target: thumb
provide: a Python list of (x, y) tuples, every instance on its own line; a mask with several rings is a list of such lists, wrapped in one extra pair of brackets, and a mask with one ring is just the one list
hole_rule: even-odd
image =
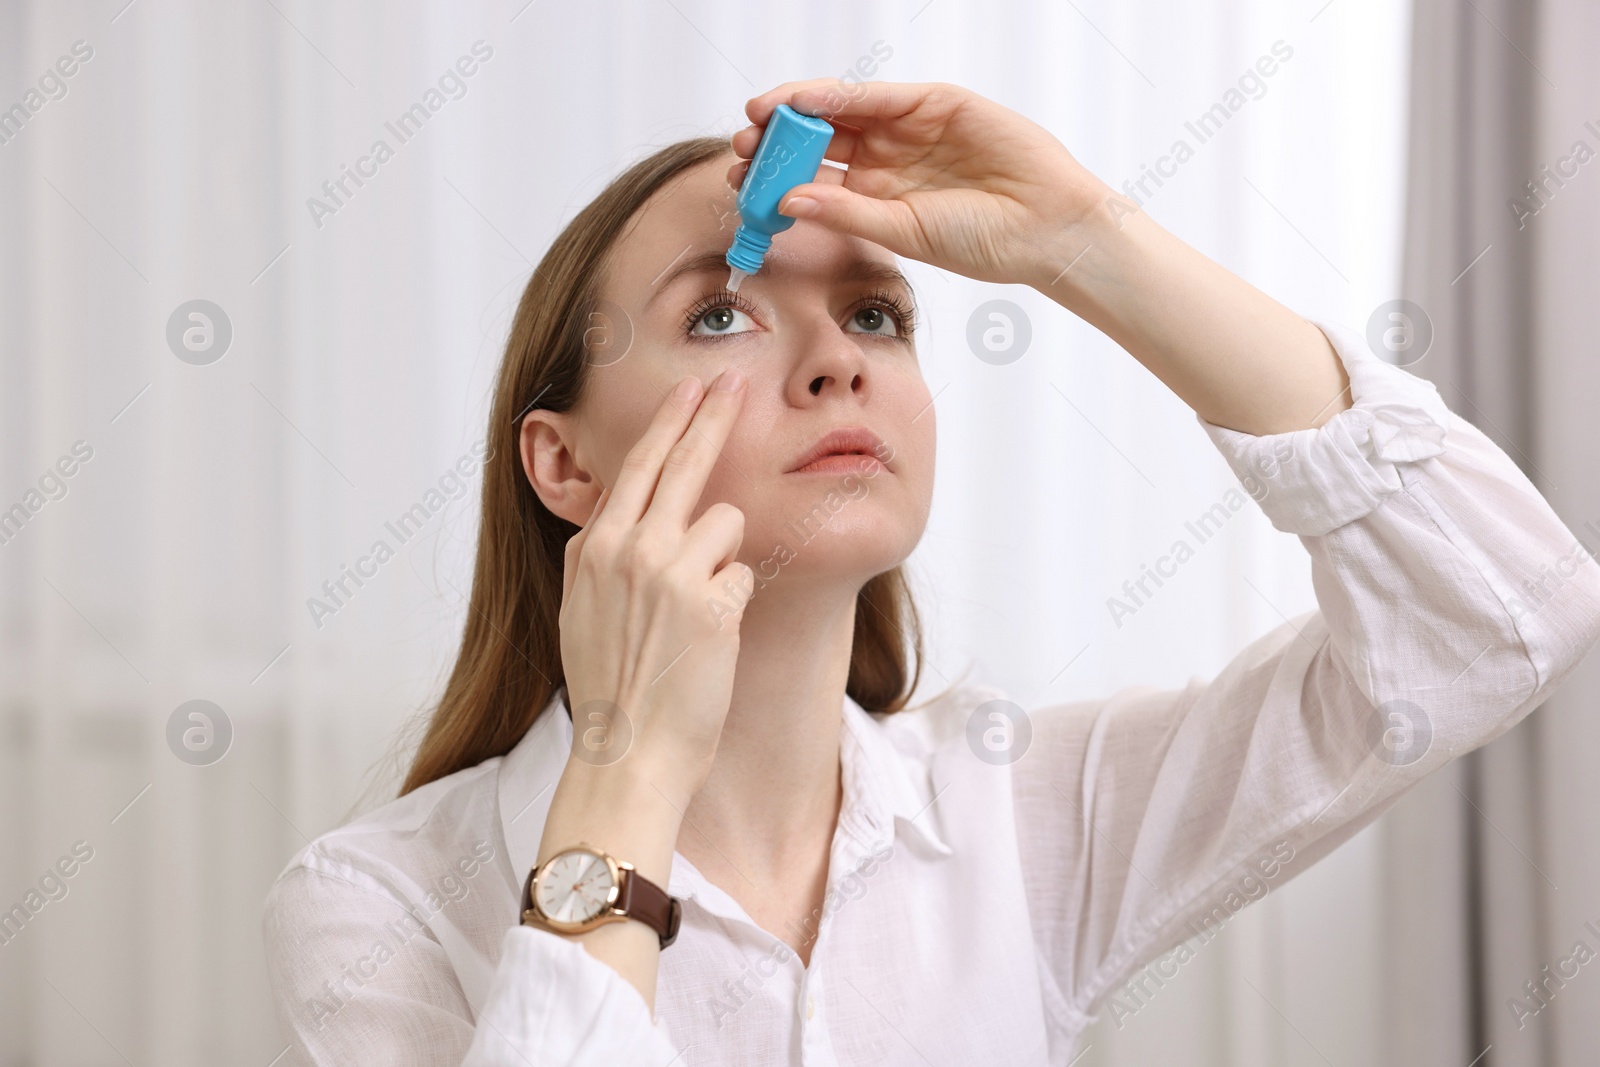
[(817, 222), (837, 232), (866, 239), (882, 246), (897, 254), (916, 258), (918, 250), (910, 235), (915, 232), (909, 207), (902, 202), (876, 199), (831, 183), (813, 182), (796, 186), (779, 202), (778, 212), (783, 215)]

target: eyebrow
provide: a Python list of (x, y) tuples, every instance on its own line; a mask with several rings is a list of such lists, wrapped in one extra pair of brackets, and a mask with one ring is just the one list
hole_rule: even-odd
[[(725, 251), (706, 251), (670, 266), (654, 283), (654, 290), (645, 303), (646, 310), (679, 278), (686, 275), (716, 273), (726, 276), (730, 269), (725, 257)], [(830, 276), (834, 281), (876, 281), (897, 283), (913, 294), (913, 288), (902, 272), (896, 267), (886, 263), (858, 258)], [(768, 276), (782, 276), (789, 273), (787, 264), (781, 259), (763, 264), (763, 269)]]

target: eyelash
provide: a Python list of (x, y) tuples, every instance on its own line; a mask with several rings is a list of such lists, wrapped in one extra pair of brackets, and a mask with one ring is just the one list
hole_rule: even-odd
[[(851, 317), (866, 307), (877, 305), (894, 312), (899, 325), (899, 336), (892, 339), (909, 341), (915, 330), (915, 312), (908, 300), (899, 293), (882, 288), (876, 288), (850, 310)], [(722, 288), (701, 298), (689, 310), (684, 321), (683, 332), (702, 340), (709, 339), (706, 335), (693, 335), (693, 330), (702, 318), (712, 310), (725, 307), (733, 307), (755, 318), (757, 311), (742, 295)]]

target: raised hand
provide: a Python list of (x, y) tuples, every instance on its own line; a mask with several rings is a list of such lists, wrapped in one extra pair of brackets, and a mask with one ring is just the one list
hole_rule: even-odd
[(778, 103), (825, 118), (836, 128), (825, 157), (848, 167), (847, 173), (824, 166), (817, 181), (794, 187), (778, 210), (876, 243), (896, 253), (983, 281), (1032, 284), (1060, 253), (1055, 234), (1104, 203), (1112, 191), (1080, 164), (1049, 131), (1012, 110), (958, 86), (944, 83), (868, 82), (843, 92), (836, 78), (789, 82), (748, 101), (745, 111), (754, 125), (735, 134), (730, 143), (742, 160), (729, 168), (728, 180), (737, 189), (759, 144), (761, 132)]

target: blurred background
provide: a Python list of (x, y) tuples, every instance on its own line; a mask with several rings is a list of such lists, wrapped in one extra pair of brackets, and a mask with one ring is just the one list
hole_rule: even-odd
[[(1380, 337), (1395, 322), (1414, 332), (1382, 355), (1437, 383), (1446, 402), (1506, 449), (1587, 544), (1600, 545), (1594, 240), (1600, 231), (1600, 11), (1585, 0), (1067, 0), (925, 0), (761, 6), (704, 0), (319, 4), (305, 0), (9, 0), (0, 7), (0, 643), (0, 913), (45, 885), (44, 904), (0, 936), (0, 1064), (287, 1065), (263, 966), (258, 923), (267, 887), (301, 844), (395, 793), (406, 728), (439, 693), (463, 624), (488, 394), (520, 289), (555, 233), (621, 168), (673, 139), (742, 128), (744, 100), (785, 80), (826, 76), (960, 83), (1041, 123), (1114, 188), (1129, 183), (1159, 223), (1303, 315)], [(1236, 483), (1187, 407), (1120, 349), (1029, 288), (986, 285), (908, 262), (922, 304), (921, 361), (939, 406), (940, 468), (930, 528), (910, 564), (930, 631), (928, 694), (969, 672), (1029, 707), (1214, 674), (1247, 642), (1314, 604), (1305, 550), (1247, 507), (1144, 607), (1117, 626), (1106, 600)], [(1490, 748), (1452, 764), (1339, 851), (1241, 914), (1134, 1015), (1096, 1024), (1079, 1065), (1589, 1064), (1600, 1041), (1600, 965), (1572, 964), (1577, 942), (1600, 952), (1596, 668), (1586, 664), (1554, 700)], [(431, 518), (333, 613), (307, 605), (417, 503)], [(995, 302), (1022, 330), (1001, 354), (968, 345)], [(1547, 966), (1569, 976), (1553, 997), (1527, 999)], [(419, 130), (391, 128), (418, 102), (429, 116)]]

